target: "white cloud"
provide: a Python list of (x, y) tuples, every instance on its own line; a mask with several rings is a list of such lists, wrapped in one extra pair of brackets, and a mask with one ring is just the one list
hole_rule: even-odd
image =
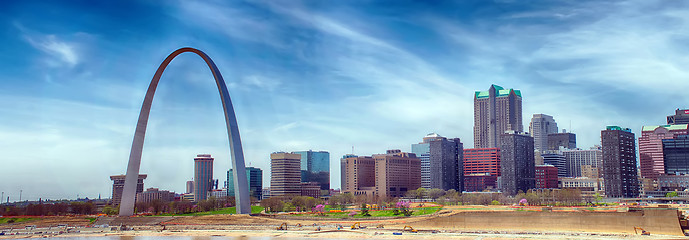
[[(37, 36), (32, 37), (25, 34), (24, 39), (29, 43), (35, 48), (47, 54), (63, 63), (70, 67), (72, 67), (79, 63), (79, 58), (76, 52), (76, 47), (72, 44), (59, 40), (55, 35)], [(55, 67), (60, 66), (51, 60), (52, 65)]]

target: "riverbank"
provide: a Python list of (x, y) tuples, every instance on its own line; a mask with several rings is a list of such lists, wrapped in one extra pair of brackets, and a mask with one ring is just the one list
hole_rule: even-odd
[[(412, 217), (357, 219), (336, 219), (308, 217), (289, 215), (269, 216), (225, 215), (146, 217), (100, 217), (91, 224), (85, 217), (48, 217), (25, 223), (6, 224), (0, 225), (0, 230), (6, 234), (3, 238), (15, 238), (53, 236), (127, 236), (131, 235), (180, 236), (224, 236), (259, 235), (263, 237), (293, 238), (318, 237), (327, 239), (332, 238), (380, 238), (384, 236), (402, 238), (392, 233), (402, 233), (402, 237), (436, 239), (437, 236), (453, 237), (470, 236), (488, 237), (496, 239), (537, 239), (584, 237), (580, 239), (614, 239), (636, 237), (635, 226), (650, 232), (654, 237), (659, 236), (664, 239), (673, 238), (685, 238), (679, 223), (678, 210), (651, 208), (611, 212), (605, 211), (576, 211), (572, 212), (536, 211), (444, 210), (434, 214)], [(408, 226), (415, 228), (419, 233), (402, 232)], [(275, 230), (282, 226), (287, 229)]]
[[(113, 239), (118, 239), (126, 237), (135, 237), (159, 239), (163, 237), (221, 237), (245, 239), (359, 239), (426, 239), (430, 240), (449, 239), (492, 239), (496, 240), (521, 239), (541, 240), (564, 239), (582, 240), (586, 239), (597, 240), (627, 239), (631, 240), (642, 239), (686, 239), (685, 237), (661, 235), (644, 236), (625, 234), (601, 234), (579, 233), (549, 232), (535, 232), (481, 231), (477, 232), (457, 231), (421, 232), (417, 233), (403, 232), (398, 230), (372, 229), (315, 231), (311, 229), (305, 228), (292, 230), (257, 230), (235, 229), (195, 230), (143, 230), (116, 232), (89, 232), (69, 233), (57, 235), (48, 234), (0, 236), (0, 239), (41, 238), (70, 239), (74, 238)], [(392, 234), (397, 233), (402, 235)]]

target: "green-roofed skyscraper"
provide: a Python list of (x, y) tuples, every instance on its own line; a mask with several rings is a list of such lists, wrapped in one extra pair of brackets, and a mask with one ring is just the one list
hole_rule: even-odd
[(476, 91), (474, 101), (474, 148), (495, 148), (499, 147), (501, 134), (508, 130), (519, 132), (523, 132), (522, 117), (522, 96), (520, 90), (510, 89), (504, 89), (503, 87), (492, 84), (488, 91)]

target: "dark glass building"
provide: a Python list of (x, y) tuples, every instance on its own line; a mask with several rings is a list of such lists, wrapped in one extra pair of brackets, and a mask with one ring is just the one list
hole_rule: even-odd
[(535, 188), (535, 171), (534, 142), (533, 138), (527, 134), (509, 131), (501, 135), (501, 170), (501, 175), (500, 179), (501, 185), (501, 190), (508, 195), (514, 195), (521, 191), (526, 192), (527, 190)]
[(571, 177), (571, 172), (567, 164), (566, 157), (562, 154), (554, 153), (551, 153), (547, 154), (543, 154), (541, 155), (543, 159), (544, 164), (552, 165), (553, 166), (557, 168), (557, 176), (560, 177)]
[(428, 189), (437, 188), (445, 190), (453, 189), (461, 192), (463, 189), (463, 146), (459, 138), (448, 139), (437, 134), (431, 133), (424, 137), (422, 142), (418, 144), (412, 144), (412, 151), (421, 161), (421, 186)]
[(689, 124), (689, 109), (677, 109), (675, 115), (667, 116), (667, 123), (670, 124)]
[[(249, 192), (250, 196), (254, 197), (259, 200), (263, 199), (262, 198), (262, 171), (260, 168), (250, 167), (246, 167), (246, 174), (249, 186)], [(235, 196), (235, 190), (233, 176), (233, 169), (229, 169), (227, 172), (227, 196)]]
[(678, 175), (679, 174), (689, 174), (689, 135), (679, 135), (674, 138), (670, 139), (663, 139), (662, 141), (664, 161), (665, 161), (665, 173)]
[(202, 200), (206, 200), (208, 196), (208, 192), (213, 189), (214, 182), (213, 179), (213, 166), (214, 158), (212, 158), (210, 154), (198, 154), (196, 158), (194, 158), (194, 188), (193, 186), (194, 194), (194, 201), (198, 202)]
[(300, 165), (301, 171), (301, 182), (305, 183), (308, 182), (315, 182), (319, 185), (321, 190), (330, 190), (330, 159), (329, 152), (325, 151), (315, 151), (310, 150), (304, 151), (293, 152), (293, 154), (301, 154), (301, 161)]
[(601, 132), (603, 167), (603, 173), (605, 184), (605, 192), (608, 197), (616, 198), (621, 197), (631, 198), (639, 196), (639, 185), (637, 171), (636, 159), (635, 136), (629, 128), (621, 128), (617, 126), (609, 126)]
[(567, 149), (576, 149), (576, 135), (573, 133), (551, 133), (553, 134), (548, 134), (548, 138), (547, 142), (548, 146), (548, 150), (556, 151), (560, 149), (558, 148), (561, 146)]

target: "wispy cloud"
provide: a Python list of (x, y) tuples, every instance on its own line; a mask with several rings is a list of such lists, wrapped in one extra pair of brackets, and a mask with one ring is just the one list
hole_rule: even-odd
[(77, 48), (75, 44), (64, 41), (60, 39), (55, 35), (51, 34), (40, 34), (30, 30), (18, 23), (15, 23), (14, 26), (21, 31), (22, 36), (21, 37), (34, 48), (43, 52), (51, 57), (52, 61), (48, 61), (49, 65), (56, 67), (65, 65), (69, 67), (73, 67), (80, 62), (80, 60), (77, 52)]

